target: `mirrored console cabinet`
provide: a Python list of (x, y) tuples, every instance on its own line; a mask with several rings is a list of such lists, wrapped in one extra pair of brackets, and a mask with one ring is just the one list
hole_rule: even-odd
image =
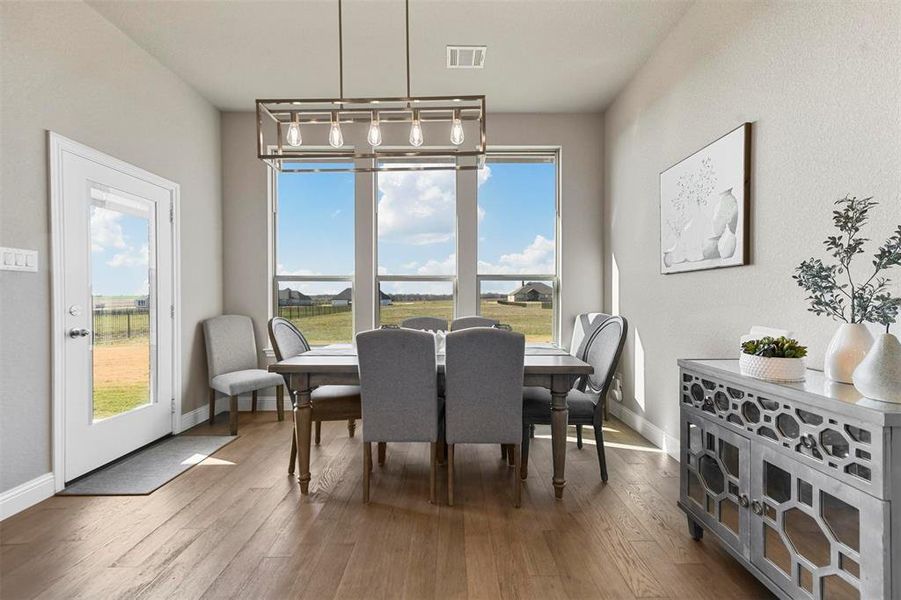
[(852, 386), (829, 381), (820, 371), (808, 370), (805, 382), (794, 384), (769, 383), (740, 375), (738, 360), (680, 360), (681, 481), (679, 506), (687, 513), (690, 535), (699, 541), (705, 532), (715, 537), (778, 597), (826, 600), (901, 598), (901, 406), (863, 398)]

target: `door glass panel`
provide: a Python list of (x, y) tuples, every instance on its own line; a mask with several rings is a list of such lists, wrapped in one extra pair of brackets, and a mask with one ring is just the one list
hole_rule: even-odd
[(858, 600), (860, 597), (859, 591), (853, 586), (837, 575), (829, 575), (822, 578), (822, 596), (823, 600)]
[(720, 502), (720, 522), (737, 535), (739, 534), (739, 511), (738, 506), (733, 500), (726, 498)]
[(95, 421), (127, 412), (152, 402), (151, 378), (155, 328), (153, 286), (155, 258), (154, 253), (154, 204), (145, 200), (117, 193), (99, 186), (90, 186), (91, 291), (93, 344), (92, 351), (92, 416)]
[(702, 448), (702, 435), (701, 430), (695, 423), (688, 423), (689, 431), (689, 447), (692, 454), (697, 454), (701, 452)]
[(792, 508), (785, 512), (783, 516), (784, 529), (787, 537), (795, 548), (796, 552), (818, 567), (830, 565), (830, 543), (817, 522), (809, 515), (796, 508)]
[(799, 579), (798, 583), (801, 588), (807, 592), (812, 595), (813, 591), (812, 573), (804, 566), (799, 564)]
[(694, 471), (690, 469), (686, 471), (687, 475), (688, 489), (688, 496), (694, 500), (699, 506), (705, 506), (705, 493), (697, 476)]
[(799, 478), (797, 482), (798, 486), (798, 501), (808, 506), (812, 506), (812, 488), (811, 484)]
[(825, 492), (821, 492), (821, 508), (823, 519), (839, 541), (854, 550), (859, 552), (859, 528), (860, 522), (858, 509)]
[(722, 494), (725, 488), (724, 477), (723, 472), (715, 459), (708, 455), (703, 455), (699, 460), (699, 472), (708, 490), (716, 494)]
[(734, 477), (740, 478), (739, 455), (739, 451), (737, 447), (723, 440), (720, 440), (720, 457), (728, 473)]
[(788, 576), (791, 570), (791, 557), (788, 550), (777, 531), (768, 525), (764, 525), (764, 557), (771, 561), (775, 566), (781, 570)]
[(782, 469), (768, 462), (765, 462), (764, 481), (764, 494), (778, 503), (787, 502), (791, 497), (791, 475)]
[(855, 561), (844, 554), (840, 553), (839, 560), (840, 568), (846, 572), (851, 574), (858, 579), (860, 577), (859, 568), (859, 564)]

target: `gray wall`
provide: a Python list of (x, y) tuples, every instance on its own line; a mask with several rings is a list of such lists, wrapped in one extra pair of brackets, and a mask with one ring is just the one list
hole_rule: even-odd
[[(632, 326), (621, 367), (625, 380), (625, 406), (672, 436), (678, 435), (677, 357), (736, 357), (739, 336), (755, 324), (792, 329), (810, 348), (810, 366), (821, 369), (825, 348), (837, 324), (806, 312), (803, 293), (790, 278), (794, 266), (810, 255), (822, 255), (822, 240), (831, 227), (831, 203), (846, 194), (873, 195), (882, 203), (875, 212), (869, 237), (883, 240), (901, 220), (901, 8), (897, 3), (703, 3), (695, 4), (605, 113), (605, 307), (618, 306)], [(752, 265), (743, 267), (665, 276), (659, 274), (659, 173), (745, 121), (754, 122), (752, 186)], [(901, 272), (895, 270), (895, 291), (901, 294)], [(867, 268), (870, 261), (864, 256), (860, 266)]]
[[(562, 339), (568, 343), (574, 317), (578, 312), (599, 310), (601, 306), (602, 241), (600, 236), (602, 217), (602, 180), (601, 176), (603, 125), (600, 115), (508, 114), (489, 114), (487, 125), (489, 146), (558, 145), (562, 147), (562, 267), (563, 295), (561, 308), (563, 321)], [(259, 348), (268, 347), (264, 325), (269, 317), (268, 293), (271, 283), (268, 262), (268, 225), (266, 168), (255, 156), (255, 122), (253, 113), (223, 113), (222, 119), (223, 218), (224, 228), (224, 303), (226, 311), (250, 315), (255, 320)]]
[(39, 273), (0, 272), (0, 490), (4, 491), (51, 471), (50, 289), (49, 256), (50, 226), (47, 163), (46, 129), (56, 132), (181, 184), (181, 266), (183, 405), (185, 412), (205, 402), (205, 359), (198, 322), (222, 310), (221, 199), (219, 115), (215, 108), (88, 6), (80, 2), (4, 2), (0, 4), (2, 90), (0, 116), (0, 203), (0, 245), (39, 250)]

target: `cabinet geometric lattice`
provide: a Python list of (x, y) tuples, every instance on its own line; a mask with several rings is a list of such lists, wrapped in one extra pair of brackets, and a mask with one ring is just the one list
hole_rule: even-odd
[(864, 399), (852, 386), (828, 381), (820, 372), (809, 370), (805, 383), (779, 385), (741, 376), (737, 360), (680, 360), (681, 485), (679, 505), (687, 514), (691, 536), (700, 539), (704, 531), (712, 534), (778, 597), (823, 600), (901, 598), (901, 435), (901, 406)]

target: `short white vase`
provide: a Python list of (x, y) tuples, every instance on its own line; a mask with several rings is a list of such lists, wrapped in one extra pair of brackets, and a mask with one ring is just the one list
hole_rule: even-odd
[(824, 367), (825, 375), (832, 380), (851, 384), (854, 371), (867, 355), (873, 343), (873, 338), (866, 326), (861, 323), (842, 323), (832, 338), (827, 348)]
[(864, 359), (853, 373), (853, 384), (865, 397), (887, 402), (901, 403), (901, 343), (896, 336), (884, 332), (878, 336), (871, 349)]
[(805, 379), (806, 368), (805, 359), (799, 358), (765, 357), (747, 354), (743, 352), (740, 355), (740, 371), (744, 375), (758, 379), (776, 382), (799, 382)]

